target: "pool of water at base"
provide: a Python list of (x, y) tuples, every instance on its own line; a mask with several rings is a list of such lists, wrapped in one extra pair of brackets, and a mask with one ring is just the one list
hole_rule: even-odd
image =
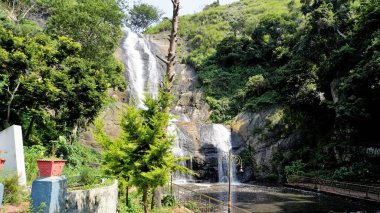
[[(341, 212), (364, 212), (373, 212), (380, 213), (380, 204), (352, 199), (320, 193), (307, 191), (285, 187), (272, 187), (260, 185), (242, 184), (232, 185), (232, 205), (242, 208), (251, 212), (260, 213), (283, 213), (322, 212), (330, 213)], [(185, 187), (223, 201), (227, 203), (228, 195), (228, 184), (198, 184), (192, 183), (190, 184), (181, 184)]]

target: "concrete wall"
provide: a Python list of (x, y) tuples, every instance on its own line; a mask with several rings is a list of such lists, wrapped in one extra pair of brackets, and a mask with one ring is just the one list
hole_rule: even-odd
[(17, 173), (19, 177), (19, 185), (26, 185), (26, 177), (25, 168), (24, 155), (23, 144), (22, 131), (21, 126), (14, 125), (0, 132), (0, 158), (5, 158), (6, 161), (0, 174), (4, 176), (8, 173), (12, 174), (13, 173)]
[(67, 192), (66, 201), (66, 207), (65, 212), (76, 213), (116, 213), (117, 209), (118, 195), (118, 184), (116, 179), (112, 186), (91, 189), (89, 190), (82, 190), (72, 191)]

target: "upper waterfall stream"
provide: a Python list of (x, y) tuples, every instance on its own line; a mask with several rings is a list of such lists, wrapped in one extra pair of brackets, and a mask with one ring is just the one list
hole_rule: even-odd
[(124, 55), (123, 59), (126, 66), (126, 72), (128, 83), (128, 90), (130, 98), (133, 100), (137, 107), (142, 108), (144, 107), (143, 101), (145, 97), (145, 94), (149, 94), (151, 97), (156, 98), (158, 94), (159, 83), (162, 78), (162, 73), (159, 69), (156, 57), (150, 49), (150, 43), (142, 36), (137, 34), (126, 28), (122, 30), (126, 36), (122, 44), (122, 48)]

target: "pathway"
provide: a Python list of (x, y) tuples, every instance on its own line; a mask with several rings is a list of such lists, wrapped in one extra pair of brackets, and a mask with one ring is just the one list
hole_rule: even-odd
[(336, 181), (319, 179), (315, 178), (301, 177), (295, 177), (293, 181), (286, 184), (289, 186), (309, 189), (327, 193), (350, 197), (359, 199), (364, 200), (378, 202), (380, 203), (380, 187), (374, 186), (357, 184), (353, 183), (341, 182)]

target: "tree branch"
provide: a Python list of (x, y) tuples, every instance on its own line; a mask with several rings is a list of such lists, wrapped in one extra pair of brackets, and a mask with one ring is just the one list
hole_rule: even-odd
[(10, 115), (11, 105), (13, 101), (15, 95), (20, 85), (20, 81), (19, 81), (16, 86), (14, 90), (11, 93), (8, 86), (8, 92), (11, 96), (9, 102), (8, 101), (7, 112), (7, 117), (5, 122), (8, 127), (9, 125)]
[(167, 65), (169, 64), (169, 61), (166, 60), (162, 58), (158, 55), (156, 55), (157, 58)]
[(30, 10), (34, 8), (35, 4), (33, 4), (24, 14), (19, 21), (23, 20), (30, 11)]

